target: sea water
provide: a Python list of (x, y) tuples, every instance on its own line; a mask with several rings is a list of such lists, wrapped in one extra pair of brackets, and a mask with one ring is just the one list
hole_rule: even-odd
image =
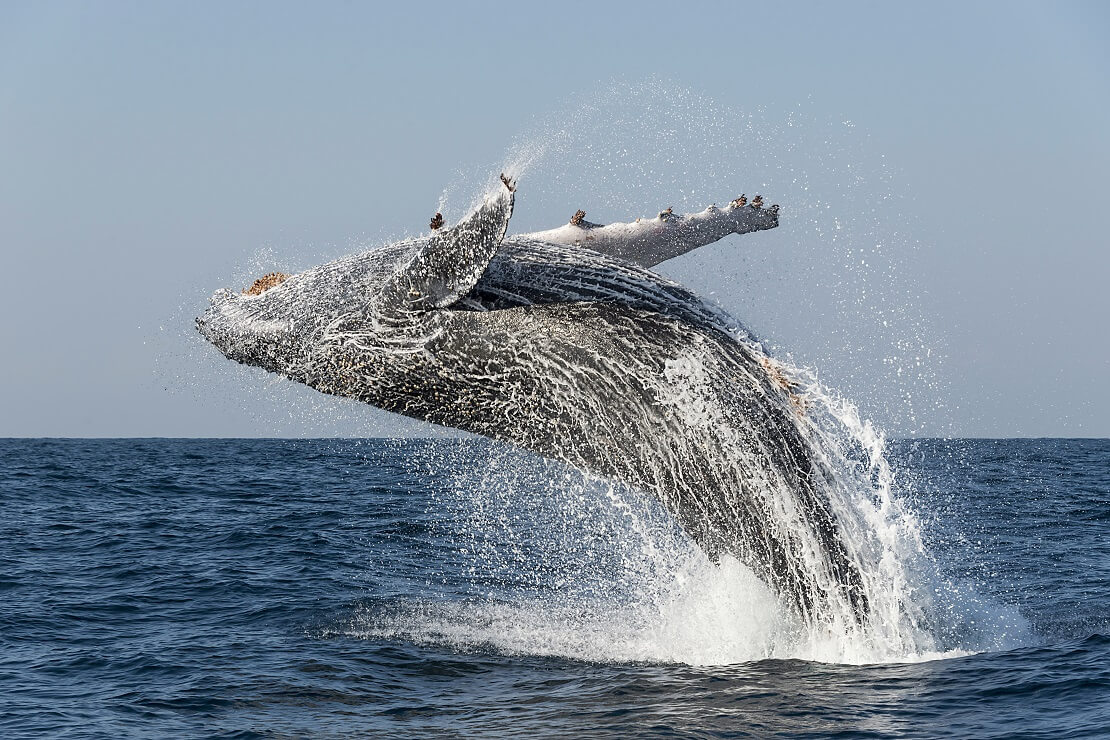
[(738, 562), (705, 560), (660, 507), (642, 495), (487, 441), (463, 440), (3, 440), (0, 450), (0, 735), (17, 736), (483, 736), (650, 735), (654, 736), (1081, 737), (1106, 735), (1110, 719), (1110, 440), (915, 440), (887, 444), (891, 496), (921, 536), (921, 554), (904, 563), (924, 601), (914, 640), (878, 645), (849, 632), (817, 641), (783, 624), (775, 597)]

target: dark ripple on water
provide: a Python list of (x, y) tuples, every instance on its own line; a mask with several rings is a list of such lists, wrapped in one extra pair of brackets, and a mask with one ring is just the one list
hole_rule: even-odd
[(928, 542), (946, 572), (1000, 603), (1015, 605), (1032, 624), (1037, 636), (1022, 648), (919, 663), (851, 667), (781, 659), (715, 667), (575, 660), (346, 629), (353, 619), (380, 620), (412, 603), (467, 605), (477, 594), (511, 603), (525, 590), (531, 600), (557, 589), (531, 573), (497, 584), (459, 549), (463, 520), (451, 516), (443, 482), (486, 459), (482, 442), (171, 440), (0, 440), (0, 543), (0, 735), (266, 735), (561, 735), (950, 737), (1090, 737), (1104, 735), (1110, 724), (1110, 577), (1110, 443), (1103, 441), (931, 441), (898, 443), (893, 456), (915, 475), (908, 495), (925, 520)]

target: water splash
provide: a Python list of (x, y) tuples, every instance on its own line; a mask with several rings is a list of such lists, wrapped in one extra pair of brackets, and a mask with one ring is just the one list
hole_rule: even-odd
[[(860, 418), (852, 403), (821, 388), (807, 372), (789, 367), (793, 379), (810, 378), (805, 391), (810, 442), (839, 473), (834, 486), (827, 491), (852, 555), (864, 574), (871, 612), (862, 624), (851, 617), (847, 603), (822, 623), (804, 623), (748, 568), (727, 554), (716, 564), (684, 535), (660, 503), (637, 491), (499, 446), (487, 445), (475, 466), (472, 448), (463, 452), (464, 458), (440, 461), (439, 466), (458, 470), (454, 480), (439, 493), (432, 515), (445, 527), (439, 538), (456, 548), (467, 589), (449, 596), (365, 604), (336, 631), (363, 639), (396, 639), (447, 646), (458, 651), (558, 657), (594, 662), (634, 662), (721, 665), (767, 659), (797, 659), (850, 664), (916, 662), (1013, 647), (1029, 640), (1028, 626), (1013, 610), (992, 604), (943, 578), (922, 544), (918, 520), (895, 493), (897, 476), (886, 460), (882, 435)], [(698, 396), (691, 407), (709, 421), (714, 414)]]
[[(710, 440), (721, 452), (707, 481), (743, 484), (768, 538), (789, 543), (790, 567), (801, 572), (821, 603), (817, 618), (801, 618), (779, 602), (758, 577), (727, 553), (713, 563), (675, 528), (674, 522), (644, 496), (614, 484), (592, 481), (546, 489), (547, 503), (535, 508), (553, 514), (532, 528), (509, 514), (461, 533), (474, 584), (499, 584), (462, 602), (419, 604), (398, 614), (377, 614), (363, 619), (362, 634), (407, 634), (411, 639), (443, 640), (462, 647), (488, 644), (506, 650), (592, 659), (730, 662), (777, 656), (842, 662), (910, 661), (964, 648), (946, 644), (944, 636), (960, 631), (941, 626), (959, 622), (939, 612), (935, 575), (922, 545), (918, 522), (892, 492), (896, 480), (883, 455), (882, 436), (862, 420), (855, 406), (822, 387), (812, 374), (780, 362), (785, 382), (797, 400), (799, 430), (824, 474), (816, 490), (833, 514), (848, 560), (861, 576), (867, 612), (859, 616), (824, 542), (816, 537), (804, 505), (782, 473), (760, 463), (771, 458), (756, 425), (737, 423), (734, 411), (721, 400), (722, 368), (694, 348), (667, 361), (663, 372), (651, 381), (658, 404), (673, 408), (688, 446), (662, 463), (677, 468), (691, 460), (683, 454), (698, 440)], [(614, 151), (602, 151), (605, 137), (584, 140), (563, 129), (514, 149), (501, 169), (519, 178), (525, 172), (542, 173), (547, 162), (577, 145), (580, 159), (601, 176), (592, 180), (578, 168), (576, 183), (613, 184), (615, 179), (627, 187), (612, 189), (596, 202), (612, 205), (619, 197), (645, 202), (645, 183), (664, 184), (670, 167), (672, 191), (680, 194), (680, 205), (705, 202), (704, 187), (672, 187), (696, 179), (732, 196), (738, 188), (719, 186), (745, 179), (795, 192), (796, 209), (825, 243), (854, 245), (850, 219), (828, 214), (832, 204), (826, 198), (805, 199), (814, 178), (805, 170), (778, 169), (779, 181), (748, 173), (742, 178), (718, 162), (724, 147), (697, 147), (698, 141), (725, 141), (734, 122), (694, 96), (672, 95), (661, 108), (650, 98), (636, 121), (622, 108), (616, 117), (601, 116), (614, 103), (580, 107), (578, 114), (604, 120), (625, 142), (653, 142), (633, 134), (646, 120), (660, 142), (642, 168), (628, 168), (637, 155), (618, 143)], [(872, 319), (890, 317), (886, 298), (871, 304), (875, 276), (868, 261), (882, 253), (880, 241), (859, 262), (860, 272), (849, 284), (858, 289), (852, 308), (869, 307)], [(760, 140), (751, 116), (739, 127), (750, 135), (745, 143), (758, 155), (749, 165), (769, 167), (766, 158), (790, 147), (749, 146)], [(460, 494), (493, 489), (513, 491), (514, 477), (458, 486)], [(901, 351), (914, 352), (912, 367), (930, 350), (918, 350), (920, 331), (892, 342)], [(681, 132), (658, 117), (660, 111), (674, 113), (688, 125)], [(916, 425), (911, 396), (894, 390)], [(905, 356), (887, 357), (901, 378)], [(848, 192), (860, 184), (859, 174), (848, 176)], [(576, 529), (554, 527), (559, 515)], [(591, 527), (608, 522), (608, 530), (591, 534)], [(481, 502), (470, 499), (471, 511), (482, 512)], [(559, 184), (559, 176), (538, 179)]]
[[(715, 563), (688, 540), (658, 503), (618, 485), (492, 452), (481, 479), (461, 475), (442, 504), (465, 525), (451, 536), (461, 541), (472, 591), (463, 600), (417, 601), (382, 610), (371, 606), (351, 620), (346, 633), (444, 643), (452, 647), (600, 661), (653, 661), (718, 664), (778, 657), (852, 663), (924, 660), (1017, 644), (1028, 632), (1015, 612), (969, 598), (941, 576), (923, 545), (919, 520), (897, 495), (897, 477), (884, 456), (884, 437), (851, 401), (817, 381), (816, 373), (777, 361), (800, 409), (799, 426), (814, 456), (830, 474), (821, 485), (851, 559), (863, 576), (869, 611), (861, 621), (831, 578), (819, 542), (803, 548), (806, 569), (829, 593), (830, 607), (817, 622), (800, 620), (745, 565), (727, 555)], [(844, 386), (870, 388), (870, 406), (911, 432), (923, 428), (922, 408), (940, 408), (934, 351), (924, 339), (930, 334), (902, 274), (896, 248), (907, 239), (876, 216), (853, 216), (893, 202), (885, 165), (870, 179), (839, 131), (824, 136), (817, 164), (799, 165), (798, 155), (817, 151), (790, 132), (816, 126), (797, 111), (771, 126), (762, 110), (741, 117), (697, 95), (648, 83), (576, 100), (574, 109), (513, 146), (501, 169), (515, 177), (530, 176), (529, 191), (548, 204), (564, 201), (567, 214), (584, 201), (624, 219), (665, 196), (667, 205), (696, 207), (739, 188), (776, 190), (776, 199), (791, 203), (799, 227), (789, 234), (812, 256), (815, 242), (823, 252), (793, 274), (808, 281), (804, 309), (831, 315), (836, 327), (825, 347)], [(694, 353), (669, 360), (658, 385), (661, 402), (679, 409), (686, 425), (716, 435), (727, 425), (700, 358)], [(767, 528), (800, 529), (793, 495), (774, 480), (760, 479)], [(757, 469), (742, 437), (723, 440), (745, 475)], [(523, 218), (523, 231), (552, 225)], [(811, 297), (824, 283), (825, 305)], [(863, 312), (867, 330), (850, 314)], [(549, 477), (536, 479), (535, 464)]]

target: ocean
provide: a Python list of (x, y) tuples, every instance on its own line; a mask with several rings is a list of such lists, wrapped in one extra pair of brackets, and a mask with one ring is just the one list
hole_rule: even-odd
[(886, 446), (898, 497), (922, 546), (905, 568), (914, 578), (902, 590), (926, 615), (902, 654), (868, 642), (866, 637), (793, 631), (777, 615), (773, 597), (736, 561), (708, 562), (653, 501), (557, 465), (481, 440), (13, 440), (0, 441), (0, 737), (349, 737), (990, 737), (1110, 737), (1110, 440), (901, 440)]

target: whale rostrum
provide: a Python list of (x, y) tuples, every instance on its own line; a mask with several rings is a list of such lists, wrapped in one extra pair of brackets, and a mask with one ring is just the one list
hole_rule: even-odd
[(256, 291), (218, 291), (197, 324), (201, 333), (232, 360), (264, 369), (330, 394), (356, 399), (384, 410), (509, 443), (656, 496), (710, 558), (736, 557), (777, 593), (792, 612), (809, 624), (847, 613), (864, 620), (869, 606), (859, 567), (846, 546), (824, 491), (832, 474), (807, 442), (800, 418), (806, 411), (780, 367), (739, 322), (649, 267), (732, 234), (775, 228), (779, 210), (741, 196), (726, 206), (680, 216), (667, 209), (654, 218), (603, 226), (587, 222), (583, 211), (561, 228), (507, 237), (516, 184), (504, 177), (474, 209), (453, 226), (434, 223), (432, 233), (349, 256), (294, 275), (271, 278)]

